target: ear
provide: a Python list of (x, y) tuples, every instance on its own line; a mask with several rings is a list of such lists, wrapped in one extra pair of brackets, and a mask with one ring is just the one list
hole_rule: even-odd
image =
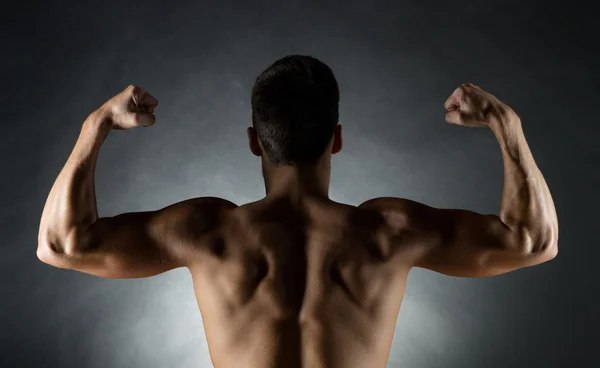
[(332, 154), (336, 154), (340, 152), (343, 146), (342, 131), (342, 127), (339, 123), (335, 128), (334, 132), (333, 143), (331, 152)]
[(260, 147), (259, 142), (256, 131), (253, 127), (248, 127), (247, 132), (247, 133), (249, 144), (250, 151), (256, 156), (260, 157), (262, 154)]

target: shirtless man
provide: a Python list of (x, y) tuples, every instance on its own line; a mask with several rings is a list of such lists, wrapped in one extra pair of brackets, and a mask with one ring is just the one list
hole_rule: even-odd
[(525, 140), (520, 119), (512, 109), (487, 92), (469, 83), (458, 87), (445, 103), (447, 123), (490, 128), (497, 138), (503, 154), (505, 178), (500, 215), (486, 215), (458, 209), (438, 209), (403, 198), (374, 198), (356, 207), (328, 199), (331, 156), (342, 149), (342, 132), (338, 120), (339, 90), (331, 69), (313, 57), (294, 55), (275, 62), (257, 78), (252, 94), (253, 127), (247, 129), (250, 151), (261, 158), (266, 194), (262, 200), (239, 206), (224, 199), (209, 197), (189, 199), (155, 211), (127, 213), (112, 217), (98, 217), (94, 188), (94, 170), (99, 148), (110, 131), (153, 125), (157, 101), (140, 87), (130, 86), (87, 117), (74, 149), (51, 190), (41, 218), (37, 254), (40, 260), (51, 265), (108, 278), (142, 278), (185, 266), (190, 271), (207, 338), (211, 359), (216, 368), (232, 367), (263, 368), (385, 367), (409, 270), (417, 266), (452, 276), (473, 277), (492, 276), (549, 261), (557, 255), (558, 225), (551, 194)]

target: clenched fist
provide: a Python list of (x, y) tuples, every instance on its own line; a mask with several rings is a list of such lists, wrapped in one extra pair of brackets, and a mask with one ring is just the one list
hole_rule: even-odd
[(142, 87), (131, 85), (124, 90), (107, 101), (99, 110), (109, 123), (112, 129), (119, 130), (124, 130), (133, 128), (139, 126), (149, 126), (155, 123), (154, 109), (158, 106), (158, 101), (151, 95), (146, 92)]
[(488, 126), (509, 121), (516, 117), (516, 113), (507, 105), (491, 94), (472, 84), (466, 83), (457, 88), (446, 101), (444, 106), (448, 112), (446, 114), (446, 120), (448, 123), (465, 126), (477, 127)]

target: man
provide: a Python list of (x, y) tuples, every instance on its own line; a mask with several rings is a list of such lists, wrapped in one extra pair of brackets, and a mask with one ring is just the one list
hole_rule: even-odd
[(87, 117), (74, 149), (51, 190), (41, 218), (37, 255), (44, 263), (103, 277), (118, 278), (147, 277), (185, 266), (191, 273), (198, 304), (202, 314), (211, 358), (215, 367), (311, 367), (385, 367), (409, 270), (416, 266), (449, 275), (468, 277), (492, 276), (549, 261), (556, 256), (558, 235), (557, 219), (551, 195), (525, 141), (519, 118), (512, 109), (487, 92), (469, 83), (457, 88), (445, 103), (447, 123), (466, 126), (489, 127), (498, 139), (503, 154), (505, 179), (500, 216), (486, 215), (458, 209), (438, 209), (402, 198), (374, 198), (356, 207), (328, 199), (331, 156), (342, 149), (342, 132), (338, 120), (339, 87), (330, 68), (313, 57), (294, 55), (278, 60), (258, 77), (252, 92), (253, 127), (247, 129), (250, 151), (261, 159), (267, 195), (262, 200), (239, 206), (223, 199), (208, 197), (186, 200), (156, 211), (130, 213), (100, 218), (97, 213), (93, 176), (99, 147), (111, 130), (153, 125), (158, 102), (140, 87), (130, 86)]

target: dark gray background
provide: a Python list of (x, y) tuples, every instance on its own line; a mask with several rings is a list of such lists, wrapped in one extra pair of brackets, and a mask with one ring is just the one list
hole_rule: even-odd
[(444, 122), (443, 100), (461, 83), (473, 82), (504, 100), (520, 114), (530, 146), (555, 198), (560, 224), (560, 253), (554, 261), (494, 278), (464, 279), (447, 277), (423, 270), (412, 271), (396, 331), (388, 367), (597, 367), (600, 327), (596, 263), (600, 253), (597, 240), (598, 174), (598, 31), (593, 22), (594, 13), (572, 1), (551, 4), (517, 1), (415, 2), (399, 1), (92, 1), (17, 3), (2, 10), (1, 108), (1, 242), (0, 367), (210, 367), (206, 343), (188, 272), (180, 269), (153, 278), (134, 280), (107, 280), (50, 267), (37, 260), (35, 253), (39, 218), (48, 192), (77, 140), (81, 123), (90, 112), (131, 83), (140, 84), (159, 99), (158, 120), (153, 128), (112, 132), (102, 147), (95, 178), (100, 216), (158, 208), (195, 196), (221, 196), (240, 204), (263, 196), (259, 160), (248, 152), (244, 129), (250, 124), (250, 91), (255, 76), (273, 61), (289, 53), (312, 54), (330, 65), (339, 79), (345, 148), (333, 161), (331, 198), (355, 204), (374, 196), (401, 196), (441, 207), (459, 207), (487, 213), (498, 213), (503, 177), (500, 150), (491, 131), (450, 126)]

